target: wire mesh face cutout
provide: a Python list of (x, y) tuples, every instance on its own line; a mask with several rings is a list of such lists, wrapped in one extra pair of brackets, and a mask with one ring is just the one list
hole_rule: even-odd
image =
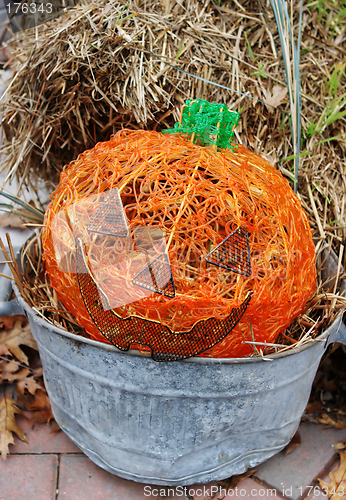
[(109, 193), (107, 197), (100, 206), (91, 220), (88, 226), (88, 231), (108, 235), (112, 235), (122, 237), (128, 236), (129, 232), (127, 223), (118, 189), (114, 188)]
[(222, 320), (211, 318), (197, 322), (190, 331), (182, 332), (173, 332), (167, 327), (157, 322), (134, 316), (123, 319), (110, 309), (104, 311), (101, 298), (102, 292), (97, 286), (89, 271), (82, 242), (78, 239), (76, 257), (77, 273), (80, 290), (86, 308), (96, 326), (106, 339), (122, 351), (126, 351), (134, 344), (147, 345), (151, 350), (151, 358), (156, 361), (178, 361), (201, 353), (218, 343), (229, 334), (242, 317), (251, 299), (251, 292), (238, 308), (233, 308), (229, 316)]
[[(172, 272), (168, 256), (165, 252), (166, 248), (165, 233), (158, 227), (134, 226), (130, 232), (118, 189), (112, 191), (90, 196), (75, 204), (67, 210), (62, 210), (56, 214), (52, 222), (52, 238), (55, 251), (55, 256), (60, 269), (70, 274), (76, 272), (75, 260), (70, 257), (71, 252), (75, 255), (76, 251), (75, 242), (78, 238), (88, 242), (89, 254), (89, 265), (98, 287), (102, 290), (101, 301), (104, 309), (115, 309), (138, 301), (155, 293), (173, 298), (175, 294), (175, 289)], [(90, 218), (90, 222), (87, 226), (87, 231), (79, 224), (80, 217), (85, 217), (86, 212)], [(85, 233), (80, 235), (83, 228)]]
[(151, 262), (139, 273), (134, 277), (133, 282), (134, 284), (160, 294), (173, 298), (175, 297), (175, 289), (172, 272), (167, 254), (162, 255), (157, 257)]
[(208, 253), (205, 259), (207, 262), (234, 272), (240, 274), (247, 276), (251, 276), (251, 265), (248, 233), (244, 228), (239, 227), (220, 243), (215, 249)]

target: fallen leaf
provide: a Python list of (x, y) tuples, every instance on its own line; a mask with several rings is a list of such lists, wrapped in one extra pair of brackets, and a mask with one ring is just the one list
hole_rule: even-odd
[(41, 410), (45, 409), (50, 408), (50, 402), (47, 393), (41, 389), (35, 393), (34, 400), (30, 405), (27, 410)]
[(18, 364), (11, 361), (6, 362), (5, 360), (2, 360), (1, 367), (2, 378), (6, 379), (7, 374), (11, 374), (17, 371), (18, 371), (19, 367)]
[[(29, 419), (29, 423), (31, 427), (31, 428), (37, 423), (49, 423), (53, 420), (55, 422), (53, 414), (50, 408), (45, 410), (38, 410), (33, 412), (33, 416)], [(52, 432), (56, 432), (60, 430), (56, 423), (57, 428), (53, 428)]]
[(17, 424), (15, 418), (15, 414), (21, 414), (21, 412), (15, 404), (13, 400), (4, 395), (3, 399), (0, 403), (0, 450), (3, 460), (5, 461), (9, 452), (9, 445), (14, 444), (14, 440), (13, 433), (14, 433), (23, 441), (27, 442), (27, 439), (23, 430)]
[(218, 485), (228, 491), (230, 489), (234, 489), (240, 482), (253, 475), (257, 470), (258, 469), (253, 469), (239, 475), (235, 475), (227, 479), (218, 482)]
[(54, 417), (51, 408), (49, 399), (45, 391), (41, 389), (36, 392), (34, 396), (35, 398), (32, 404), (28, 408), (29, 411), (34, 411), (33, 417), (29, 419), (29, 424), (30, 422), (31, 427), (38, 422), (42, 422), (49, 423)]
[(62, 430), (60, 428), (59, 426), (55, 420), (53, 418), (52, 421), (50, 423), (52, 428), (51, 433), (52, 434), (56, 433)]
[(321, 479), (318, 479), (320, 485), (323, 490), (327, 495), (329, 499), (336, 500), (345, 500), (344, 494), (346, 490), (346, 451), (339, 451), (340, 459), (340, 464), (339, 468), (335, 471), (329, 473), (330, 483), (325, 482)]
[(0, 356), (6, 356), (10, 355), (10, 353), (7, 348), (5, 344), (0, 344)]
[(263, 90), (264, 97), (263, 100), (266, 105), (268, 105), (268, 110), (270, 111), (274, 106), (274, 108), (278, 107), (285, 98), (287, 94), (287, 89), (286, 87), (282, 87), (278, 85), (273, 88), (272, 92), (271, 92), (267, 90)]
[(330, 426), (331, 426), (337, 429), (344, 429), (346, 425), (345, 422), (337, 417), (337, 422), (328, 415), (329, 414), (323, 413), (320, 418), (315, 419), (320, 423)]
[(0, 316), (0, 328), (4, 329), (5, 330), (12, 330), (16, 322), (19, 321), (21, 322), (23, 326), (27, 325), (28, 322), (25, 316), (19, 315), (15, 315), (11, 316)]
[(321, 401), (318, 400), (311, 403), (310, 403), (306, 406), (305, 413), (309, 413), (311, 414), (315, 412), (317, 410), (322, 408), (323, 406), (321, 402)]
[(297, 431), (290, 442), (285, 448), (284, 451), (286, 456), (288, 454), (298, 447), (301, 443), (301, 438), (299, 430), (297, 430)]
[(20, 228), (22, 229), (26, 227), (23, 221), (18, 215), (10, 213), (4, 213), (0, 214), (0, 227), (5, 227)]
[(17, 387), (19, 392), (23, 394), (26, 388), (31, 394), (35, 394), (35, 390), (42, 389), (41, 385), (36, 382), (35, 377), (38, 377), (42, 375), (42, 369), (35, 370), (34, 372), (28, 369), (24, 368), (14, 373), (6, 373), (2, 375), (2, 379), (7, 381), (11, 383), (17, 381)]
[(17, 387), (19, 391), (23, 394), (25, 389), (27, 389), (30, 394), (35, 394), (36, 391), (42, 389), (41, 385), (36, 382), (33, 376), (29, 377), (26, 377), (22, 379), (17, 383)]
[[(34, 395), (26, 393), (23, 394), (19, 393), (16, 399), (16, 403), (19, 408), (23, 410), (30, 411), (32, 415), (29, 419), (29, 423), (32, 428), (36, 423), (48, 423), (55, 419), (54, 418), (51, 408), (49, 399), (45, 391), (44, 387), (41, 386), (40, 388), (36, 390)], [(55, 431), (53, 428), (53, 432)]]
[(334, 448), (336, 451), (345, 449), (346, 447), (346, 443), (342, 442), (338, 442), (340, 443), (336, 443), (334, 446)]
[(29, 362), (27, 357), (20, 347), (21, 345), (25, 345), (34, 349), (37, 350), (37, 346), (35, 341), (31, 333), (29, 324), (22, 326), (21, 320), (17, 320), (14, 325), (13, 329), (6, 331), (0, 332), (0, 344), (4, 344), (11, 353), (21, 362), (27, 365)]

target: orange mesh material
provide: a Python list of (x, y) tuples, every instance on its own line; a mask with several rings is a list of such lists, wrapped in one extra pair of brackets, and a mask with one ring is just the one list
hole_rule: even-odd
[[(251, 324), (255, 340), (259, 342), (274, 342), (277, 337), (303, 309), (316, 288), (315, 251), (307, 218), (287, 181), (265, 160), (240, 145), (233, 151), (227, 150), (219, 151), (193, 144), (181, 135), (165, 135), (152, 131), (121, 130), (109, 141), (97, 144), (93, 149), (83, 153), (62, 172), (59, 185), (47, 210), (43, 237), (44, 259), (52, 287), (57, 291), (58, 297), (94, 339), (105, 341), (88, 314), (80, 293), (76, 270), (76, 242), (79, 237), (88, 250), (87, 259), (95, 281), (111, 303), (115, 303), (119, 295), (125, 296), (128, 279), (125, 268), (123, 279), (112, 280), (128, 253), (137, 251), (130, 238), (137, 227), (159, 228), (164, 233), (175, 289), (175, 297), (154, 293), (114, 308), (115, 314), (123, 318), (135, 316), (161, 323), (173, 332), (190, 331), (198, 321), (213, 318), (226, 319), (234, 308), (239, 308), (251, 291), (252, 298), (240, 321), (224, 339), (200, 356), (225, 357), (241, 357), (251, 354), (254, 349), (243, 340), (252, 341)], [(115, 186), (119, 191), (129, 230), (129, 238), (91, 234), (88, 228), (96, 209)], [(250, 252), (251, 275), (241, 274), (207, 261), (205, 257), (222, 255), (212, 251), (238, 228), (247, 232)], [(137, 276), (144, 267), (138, 265)], [(148, 349), (133, 343), (135, 348)]]

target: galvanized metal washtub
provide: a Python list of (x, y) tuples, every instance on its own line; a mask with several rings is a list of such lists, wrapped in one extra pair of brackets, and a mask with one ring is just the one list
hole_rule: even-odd
[[(18, 288), (14, 285), (16, 299), (8, 303), (4, 301), (0, 304), (0, 315), (24, 311), (29, 320), (41, 357), (46, 385), (55, 419), (61, 428), (79, 448), (95, 463), (106, 470), (121, 477), (141, 482), (173, 486), (220, 480), (245, 471), (264, 461), (284, 448), (294, 435), (308, 400), (313, 382), (320, 360), (328, 345), (333, 342), (346, 343), (346, 328), (340, 317), (316, 340), (305, 346), (262, 358), (226, 359), (194, 358), (180, 362), (156, 363), (149, 357), (136, 352), (123, 353), (112, 346), (74, 335), (52, 325), (38, 316), (21, 297)], [(2, 287), (0, 300), (4, 300), (9, 292)]]

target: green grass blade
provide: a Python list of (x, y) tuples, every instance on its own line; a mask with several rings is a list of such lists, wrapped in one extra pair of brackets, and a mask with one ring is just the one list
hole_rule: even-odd
[(291, 114), (289, 122), (290, 126), (294, 151), (294, 189), (297, 193), (298, 183), (298, 177), (300, 158), (301, 126), (301, 110), (300, 87), (300, 52), (302, 21), (302, 14), (303, 4), (301, 0), (300, 6), (297, 45), (294, 41), (293, 30), (293, 22), (290, 18), (285, 0), (270, 0), (271, 5), (277, 26), (281, 46), (287, 87)]
[(23, 208), (27, 211), (33, 214), (37, 218), (43, 221), (44, 217), (44, 212), (32, 206), (28, 203), (15, 196), (5, 192), (2, 190), (0, 190), (0, 195), (17, 204)]

